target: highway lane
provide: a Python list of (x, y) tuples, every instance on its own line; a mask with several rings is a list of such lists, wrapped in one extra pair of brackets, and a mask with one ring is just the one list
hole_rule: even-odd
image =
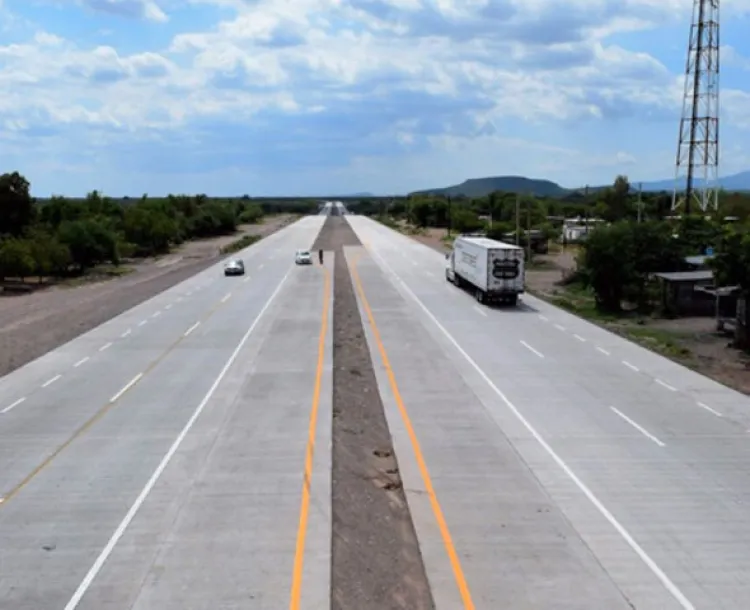
[[(206, 408), (205, 421), (212, 425), (199, 436), (185, 438), (186, 457), (178, 452), (173, 463), (178, 482), (191, 488), (196, 472), (180, 470), (187, 458), (206, 449), (212, 437), (223, 431), (218, 414), (237, 404), (233, 397), (242, 391), (252, 357), (257, 350), (258, 333), (267, 333), (266, 317), (281, 316), (285, 310), (275, 310), (269, 299), (278, 290), (276, 304), (281, 298), (304, 309), (323, 291), (323, 272), (314, 268), (293, 269), (293, 251), (312, 243), (323, 220), (305, 218), (263, 254), (263, 269), (248, 282), (231, 278), (213, 285), (213, 301), (220, 304), (215, 314), (193, 329), (195, 316), (185, 316), (178, 343), (119, 398), (98, 420), (75, 436), (49, 463), (40, 462), (41, 469), (0, 505), (0, 607), (31, 608), (63, 607), (90, 567), (176, 438), (209, 389), (217, 396)], [(57, 444), (72, 425), (62, 417), (49, 421), (42, 407), (29, 401), (8, 413), (0, 424), (0, 447), (11, 445), (20, 453), (32, 457)], [(83, 418), (76, 405), (87, 404), (94, 410), (107, 406), (92, 396), (98, 386), (105, 386), (107, 398), (125, 386), (133, 369), (123, 371), (109, 362), (95, 377), (85, 377), (77, 387), (70, 379), (57, 381), (57, 403), (45, 405), (78, 421)], [(277, 426), (284, 429), (290, 417), (288, 435), (297, 437), (282, 449), (298, 458), (295, 466), (290, 458), (281, 465), (289, 469), (287, 485), (281, 492), (292, 498), (291, 481), (296, 478), (297, 516), (302, 485), (306, 430), (299, 432), (288, 409), (275, 412)], [(144, 353), (152, 353), (153, 333), (145, 333), (104, 351), (107, 356), (118, 351), (121, 362), (140, 362)], [(237, 363), (228, 370), (222, 368), (256, 315), (261, 317), (258, 327), (246, 339), (246, 346), (235, 356)], [(140, 581), (120, 578), (119, 599), (111, 607), (122, 607), (122, 597), (136, 593)], [(307, 419), (313, 382), (306, 387), (306, 405), (296, 405)], [(251, 408), (268, 407), (268, 401), (246, 406), (245, 417), (258, 416)], [(256, 464), (271, 473), (277, 464), (269, 451), (269, 462)], [(315, 479), (317, 486), (326, 485), (325, 462)], [(305, 328), (305, 341), (317, 348), (317, 336)], [(290, 269), (294, 270), (284, 286), (278, 287), (282, 276)], [(316, 492), (316, 506), (325, 508), (324, 496)], [(283, 345), (292, 354), (288, 341), (271, 340), (273, 346)], [(290, 567), (285, 593), (288, 598), (292, 574)], [(325, 533), (326, 523), (315, 523), (316, 530)], [(296, 320), (287, 319), (293, 338)], [(287, 532), (294, 548), (295, 527)], [(23, 473), (16, 458), (16, 481)], [(230, 298), (226, 299), (228, 284), (235, 287)], [(296, 372), (287, 370), (284, 374), (293, 381)], [(127, 373), (112, 385), (118, 371)], [(288, 391), (304, 389), (292, 383)], [(110, 587), (103, 597), (115, 595)], [(176, 488), (169, 488), (167, 496), (172, 497)], [(25, 418), (23, 426), (11, 422)], [(320, 311), (307, 314), (319, 319)], [(319, 571), (320, 561), (311, 565)], [(103, 607), (101, 598), (94, 607)], [(319, 555), (320, 543), (313, 550)]]
[[(549, 306), (539, 307), (542, 318), (532, 311), (477, 311), (471, 299), (445, 284), (440, 255), (359, 217), (348, 219), (375, 254), (375, 261), (387, 272), (395, 271), (409, 287), (396, 283), (403, 298), (412, 303), (412, 315), (423, 322), (434, 340), (455, 357), (461, 353), (429, 316), (435, 319), (484, 370), (481, 374), (461, 356), (456, 365), (492, 416), (605, 567), (637, 607), (738, 607), (749, 591), (739, 575), (750, 567), (746, 541), (749, 532), (745, 520), (748, 481), (743, 469), (747, 452), (738, 421), (701, 409), (686, 391), (673, 391), (611, 357), (619, 350), (639, 364), (658, 357), (644, 357), (627, 342), (597, 329), (593, 340), (579, 341), (574, 333), (585, 339), (585, 326)], [(691, 390), (721, 396), (720, 387), (674, 365), (658, 362), (658, 375), (678, 374)], [(647, 424), (666, 437), (664, 447), (649, 438)], [(412, 255), (431, 260), (431, 265), (420, 269)], [(747, 398), (735, 404), (733, 417), (747, 405)], [(523, 339), (543, 357), (519, 343)], [(609, 357), (595, 349), (607, 345)], [(488, 379), (501, 391), (488, 389)], [(429, 315), (411, 296), (421, 300)], [(620, 400), (618, 412), (610, 408)]]
[(19, 369), (1, 379), (0, 429), (0, 458), (4, 466), (0, 471), (0, 498), (5, 498), (91, 419), (111, 408), (110, 401), (140, 374), (154, 366), (198, 324), (203, 323), (227, 304), (222, 301), (233, 291), (242, 291), (260, 296), (269, 291), (282, 269), (291, 264), (294, 250), (314, 238), (322, 221), (315, 218), (309, 218), (294, 224), (238, 254), (247, 261), (247, 276), (243, 278), (223, 278), (221, 263), (166, 291)]
[(223, 279), (221, 272), (223, 261), (240, 255), (247, 261), (249, 274), (264, 270), (269, 259), (273, 260), (281, 254), (289, 258), (300, 244), (306, 244), (310, 234), (320, 221), (316, 219), (305, 219), (300, 222), (291, 224), (239, 253), (232, 255), (181, 283), (165, 291), (18, 369), (11, 374), (0, 378), (0, 414), (6, 414), (17, 407), (14, 403), (27, 397), (29, 393), (35, 392), (50, 380), (62, 376), (53, 383), (58, 388), (57, 382), (74, 373), (73, 369), (86, 365), (89, 367), (102, 348), (106, 350), (119, 341), (126, 340), (147, 331), (153, 338), (154, 333), (169, 332), (168, 325), (170, 320), (175, 320), (178, 325), (181, 319), (193, 319), (204, 310), (212, 306), (217, 295), (209, 289)]

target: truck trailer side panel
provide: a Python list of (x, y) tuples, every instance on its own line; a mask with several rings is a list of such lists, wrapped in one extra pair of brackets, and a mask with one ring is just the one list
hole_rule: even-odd
[(464, 279), (483, 291), (488, 291), (488, 258), (487, 249), (480, 246), (472, 240), (459, 238), (456, 239), (454, 246), (455, 251), (454, 268), (456, 273)]

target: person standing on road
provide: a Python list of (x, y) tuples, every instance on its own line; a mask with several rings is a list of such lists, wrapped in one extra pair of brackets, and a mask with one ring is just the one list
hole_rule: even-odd
[(323, 251), (321, 248), (319, 251), (319, 261), (322, 266), (324, 259), (324, 257)]

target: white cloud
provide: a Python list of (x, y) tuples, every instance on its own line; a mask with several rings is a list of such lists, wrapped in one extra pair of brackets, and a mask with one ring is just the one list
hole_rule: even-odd
[[(92, 149), (135, 172), (152, 172), (157, 184), (167, 184), (163, 175), (181, 170), (194, 175), (200, 163), (229, 167), (261, 167), (269, 185), (297, 174), (283, 164), (317, 164), (320, 175), (373, 176), (394, 183), (398, 167), (424, 173), (429, 162), (446, 169), (459, 181), (474, 167), (490, 173), (505, 173), (506, 166), (527, 174), (564, 172), (560, 164), (573, 163), (581, 181), (586, 171), (600, 177), (621, 168), (634, 171), (653, 170), (654, 160), (635, 146), (597, 142), (596, 133), (609, 140), (612, 133), (671, 134), (658, 148), (673, 149), (682, 92), (682, 79), (657, 58), (661, 47), (666, 58), (675, 41), (652, 34), (648, 53), (626, 43), (630, 34), (687, 22), (690, 7), (680, 0), (506, 0), (287, 0), (191, 0), (188, 4), (174, 0), (85, 0), (86, 5), (102, 14), (151, 21), (155, 29), (182, 10), (181, 23), (187, 23), (191, 4), (203, 15), (233, 9), (235, 15), (207, 25), (198, 17), (170, 38), (144, 36), (140, 45), (137, 22), (107, 19), (96, 26), (97, 37), (106, 25), (109, 44), (65, 40), (51, 19), (29, 41), (0, 47), (0, 80), (8, 93), (0, 101), (0, 112), (11, 138), (44, 139), (52, 156), (64, 147)], [(723, 96), (726, 119), (741, 128), (750, 128), (747, 93), (727, 91)], [(726, 2), (735, 16), (750, 10), (750, 0)], [(141, 144), (159, 159), (137, 168)], [(742, 53), (729, 47), (723, 53), (739, 63)], [(35, 149), (32, 163), (52, 163)], [(671, 151), (663, 160), (664, 171), (670, 171)], [(519, 148), (530, 152), (519, 155), (508, 148)]]

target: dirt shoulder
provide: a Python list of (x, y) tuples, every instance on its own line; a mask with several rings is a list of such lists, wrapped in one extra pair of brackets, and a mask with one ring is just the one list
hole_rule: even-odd
[[(603, 317), (595, 311), (591, 297), (579, 290), (560, 285), (561, 281), (576, 268), (577, 249), (574, 245), (564, 249), (555, 247), (548, 255), (536, 255), (527, 269), (526, 280), (528, 290), (535, 295), (586, 319), (604, 327), (736, 390), (750, 395), (750, 358), (730, 346), (731, 338), (716, 331), (714, 318), (705, 317), (689, 317), (672, 320), (655, 318), (617, 319)], [(402, 232), (419, 242), (429, 246), (440, 252), (445, 252), (449, 249), (444, 240), (446, 233), (444, 229), (428, 229), (415, 233), (402, 227)]]
[(350, 274), (342, 247), (362, 245), (343, 217), (329, 217), (312, 248), (335, 252), (333, 323), (333, 342), (332, 513), (333, 517), (331, 610), (432, 610), (434, 606), (417, 539), (405, 497), (390, 433), (383, 408)]
[(123, 275), (109, 277), (106, 281), (90, 281), (54, 286), (30, 293), (0, 296), (0, 376), (4, 375), (182, 281), (210, 266), (220, 259), (220, 249), (247, 234), (255, 234), (265, 237), (291, 222), (293, 216), (273, 216), (258, 225), (243, 226), (235, 235), (186, 243), (164, 257), (140, 260), (123, 265), (129, 272)]

